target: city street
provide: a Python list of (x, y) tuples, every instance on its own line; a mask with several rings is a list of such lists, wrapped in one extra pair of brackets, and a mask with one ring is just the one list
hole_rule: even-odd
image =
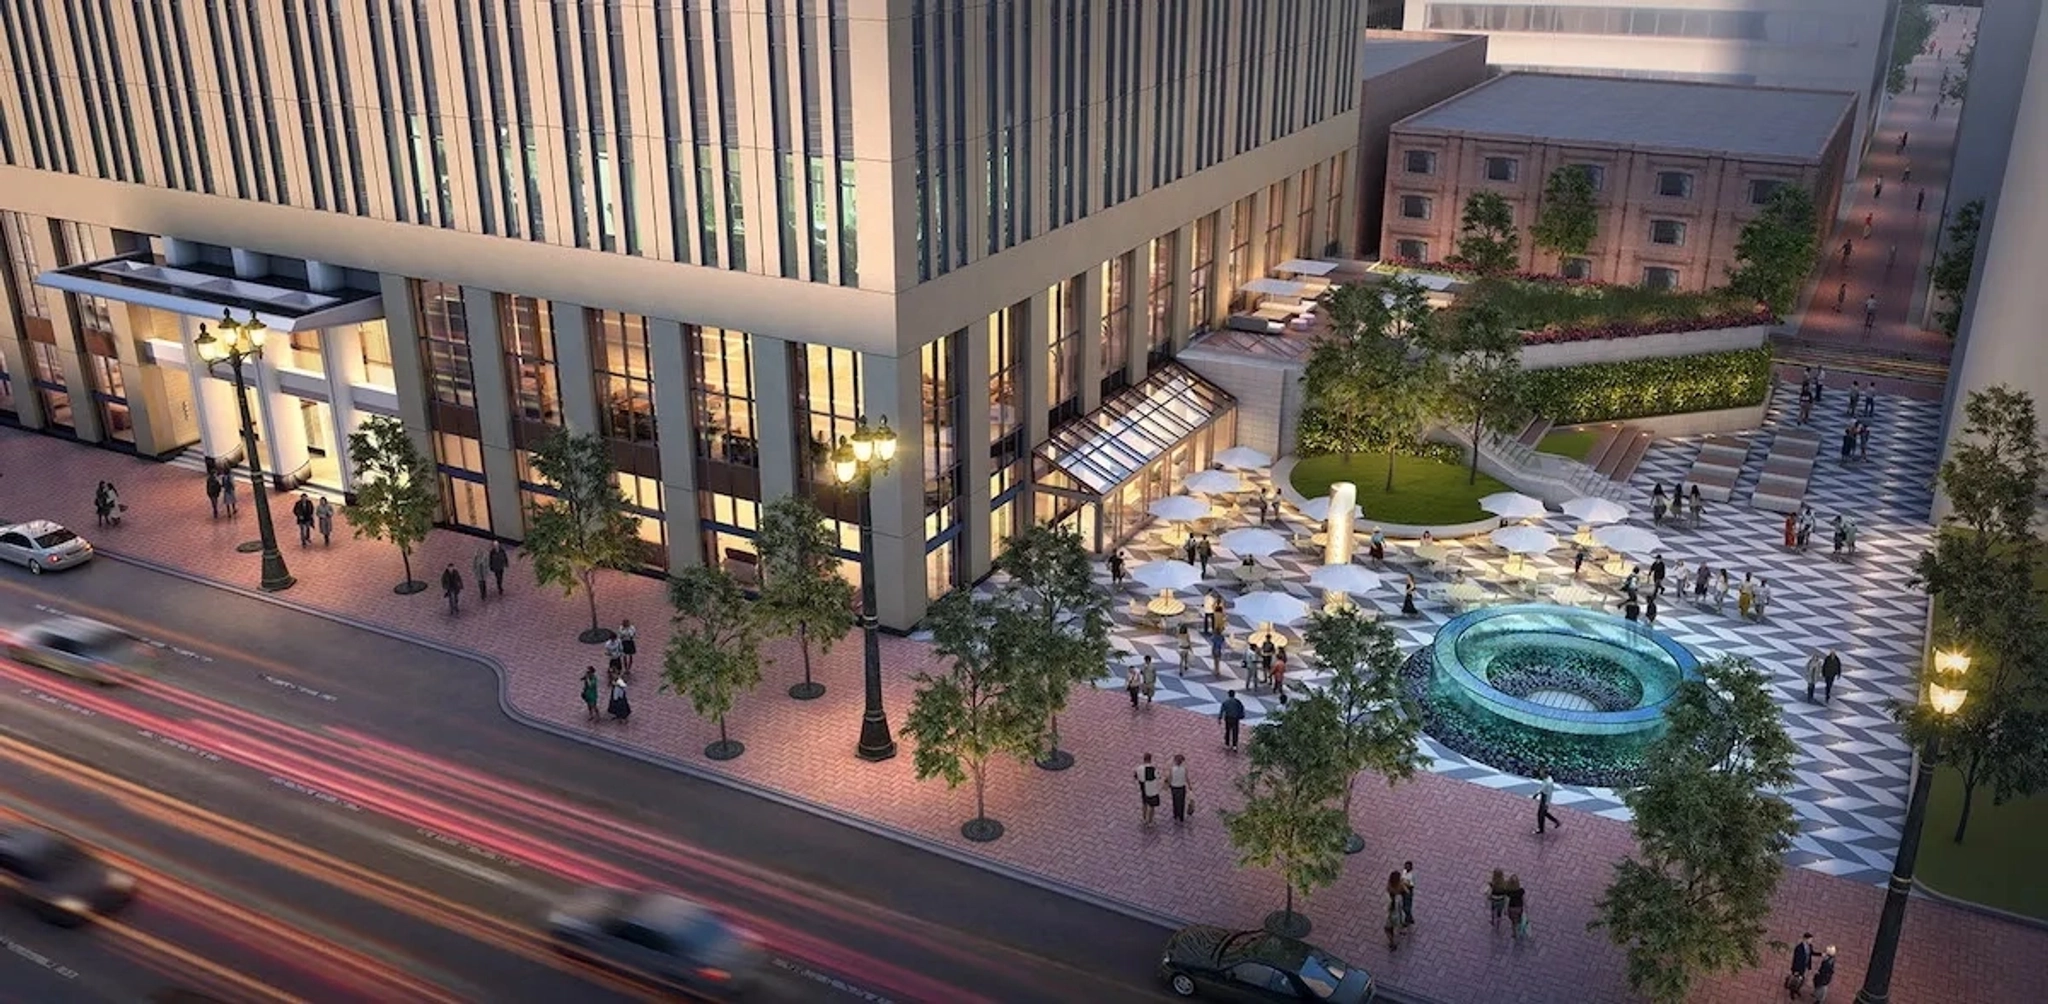
[(0, 664), (0, 756), (9, 761), (0, 810), (75, 833), (142, 877), (139, 902), (101, 928), (62, 932), (17, 912), (0, 919), (0, 982), (34, 989), (34, 1000), (127, 1000), (173, 984), (232, 998), (344, 1000), (636, 1000), (647, 991), (551, 953), (535, 926), (553, 898), (581, 883), (667, 887), (717, 906), (770, 944), (791, 1000), (1127, 1000), (1148, 998), (1164, 930), (720, 786), (513, 724), (497, 706), (495, 678), (484, 665), (115, 562), (103, 561), (65, 576), (0, 575), (0, 620), (20, 622), (63, 610), (113, 622), (160, 646), (162, 676), (126, 689), (100, 689), (10, 663)]

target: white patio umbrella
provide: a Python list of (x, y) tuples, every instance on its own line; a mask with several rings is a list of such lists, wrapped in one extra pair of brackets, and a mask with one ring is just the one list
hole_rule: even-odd
[(1191, 475), (1183, 481), (1183, 485), (1188, 491), (1203, 494), (1225, 494), (1239, 492), (1245, 490), (1245, 485), (1241, 477), (1234, 472), (1222, 470), (1204, 470)]
[(1246, 527), (1229, 531), (1221, 535), (1217, 542), (1221, 548), (1240, 556), (1263, 557), (1289, 549), (1289, 539), (1274, 531), (1256, 527)]
[(1254, 624), (1293, 624), (1305, 619), (1309, 612), (1308, 604), (1302, 600), (1282, 592), (1266, 591), (1249, 594), (1240, 598), (1232, 605), (1231, 612)]
[(1515, 491), (1490, 494), (1479, 500), (1479, 507), (1485, 511), (1507, 519), (1526, 519), (1545, 515), (1547, 509), (1540, 500)]
[(1492, 531), (1490, 539), (1494, 544), (1511, 553), (1518, 554), (1542, 554), (1559, 547), (1559, 541), (1553, 534), (1534, 527), (1524, 526), (1513, 526)]
[(1309, 584), (1315, 588), (1354, 595), (1378, 590), (1384, 583), (1382, 575), (1355, 564), (1345, 563), (1320, 566), (1310, 575)]
[(1186, 521), (1204, 518), (1211, 514), (1212, 508), (1208, 501), (1183, 495), (1174, 495), (1154, 501), (1148, 507), (1149, 513), (1158, 518), (1173, 521)]
[(1234, 446), (1218, 453), (1214, 459), (1217, 464), (1229, 469), (1262, 469), (1270, 466), (1274, 460), (1271, 456), (1255, 449), (1243, 446)]
[(1194, 565), (1180, 560), (1167, 559), (1150, 561), (1136, 566), (1131, 570), (1131, 578), (1152, 589), (1183, 590), (1198, 584), (1202, 579), (1201, 571)]
[(1609, 499), (1591, 496), (1575, 498), (1565, 503), (1562, 510), (1565, 514), (1587, 524), (1599, 525), (1623, 522), (1629, 515), (1628, 507)]
[[(1331, 501), (1328, 497), (1321, 497), (1310, 500), (1299, 508), (1302, 513), (1310, 519), (1317, 522), (1323, 522), (1329, 518)], [(1364, 514), (1361, 507), (1354, 505), (1352, 514), (1354, 519), (1362, 519)]]
[(1661, 540), (1656, 533), (1636, 526), (1616, 524), (1596, 528), (1593, 533), (1594, 540), (1601, 546), (1624, 554), (1637, 555), (1655, 554), (1663, 549)]

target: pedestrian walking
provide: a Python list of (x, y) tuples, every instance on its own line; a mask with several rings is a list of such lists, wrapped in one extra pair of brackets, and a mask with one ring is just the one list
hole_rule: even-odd
[(1718, 571), (1713, 597), (1716, 613), (1724, 613), (1726, 600), (1731, 588), (1731, 583), (1728, 571), (1725, 567)]
[(1852, 256), (1853, 250), (1853, 240), (1845, 239), (1840, 250), (1841, 263), (1846, 266)]
[(1874, 293), (1866, 297), (1864, 304), (1864, 318), (1863, 327), (1864, 331), (1870, 331), (1874, 326), (1878, 308), (1878, 300)]
[(1157, 685), (1157, 673), (1153, 656), (1148, 654), (1143, 657), (1141, 676), (1142, 690), (1145, 705), (1150, 706), (1153, 702)]
[(1802, 385), (1799, 401), (1797, 424), (1803, 426), (1810, 420), (1814, 399), (1811, 383)]
[(1814, 935), (1807, 931), (1792, 949), (1790, 970), (1784, 984), (1789, 997), (1795, 998), (1799, 996), (1811, 967), (1815, 952), (1812, 942)]
[(1189, 532), (1182, 546), (1183, 559), (1192, 566), (1197, 563), (1198, 551), (1198, 543), (1195, 534)]
[(1589, 549), (1583, 544), (1578, 544), (1575, 550), (1572, 569), (1572, 576), (1574, 580), (1580, 578), (1583, 566), (1589, 556)]
[(1139, 700), (1143, 682), (1142, 676), (1137, 666), (1132, 666), (1127, 669), (1125, 681), (1125, 686), (1131, 707), (1135, 711), (1139, 706)]
[(1207, 534), (1203, 534), (1198, 540), (1196, 550), (1196, 558), (1202, 576), (1206, 578), (1209, 574), (1209, 566), (1214, 554), (1214, 550)]
[(1924, 211), (1927, 192), (1923, 186), (1918, 192), (1916, 196), (1915, 211), (1918, 213)]
[(302, 548), (309, 546), (315, 522), (314, 507), (309, 494), (302, 492), (293, 503), (291, 510), (297, 527)]
[(1867, 213), (1863, 223), (1862, 238), (1867, 240), (1871, 237), (1874, 227), (1874, 212)]
[(1881, 175), (1874, 181), (1873, 192), (1873, 200), (1881, 200), (1882, 193), (1884, 188), (1884, 180)]
[(1647, 601), (1643, 610), (1643, 617), (1646, 630), (1654, 629), (1658, 615), (1658, 598), (1654, 591)]
[(1414, 861), (1404, 861), (1401, 873), (1402, 884), (1401, 903), (1404, 927), (1413, 927), (1415, 923), (1414, 906), (1415, 888)]
[(1554, 781), (1547, 771), (1540, 781), (1539, 789), (1531, 798), (1537, 802), (1536, 813), (1537, 835), (1543, 835), (1546, 831), (1546, 823), (1561, 828), (1561, 820), (1550, 811), (1555, 788)]
[(1806, 698), (1808, 703), (1814, 703), (1816, 689), (1821, 680), (1822, 668), (1825, 656), (1821, 650), (1815, 649), (1809, 656), (1805, 664)]
[(1910, 131), (1902, 131), (1897, 147), (1897, 152), (1903, 154), (1906, 149), (1909, 142), (1910, 135)]
[(1654, 555), (1650, 570), (1652, 585), (1651, 597), (1655, 598), (1661, 591), (1668, 573), (1667, 567), (1662, 554), (1659, 552)]
[(1633, 627), (1640, 621), (1641, 613), (1641, 607), (1638, 598), (1633, 595), (1628, 595), (1623, 610), (1625, 620)]
[(1401, 615), (1410, 617), (1419, 616), (1419, 611), (1416, 603), (1417, 587), (1413, 576), (1409, 575), (1406, 579), (1401, 609)]
[(1528, 936), (1528, 925), (1526, 909), (1526, 892), (1517, 874), (1509, 874), (1506, 885), (1506, 912), (1511, 925), (1512, 936), (1518, 941)]
[(1134, 771), (1134, 776), (1137, 781), (1141, 800), (1141, 823), (1146, 826), (1153, 825), (1156, 809), (1161, 802), (1160, 793), (1161, 777), (1158, 768), (1153, 762), (1153, 755), (1149, 752), (1142, 754), (1141, 763)]
[[(622, 619), (621, 625), (615, 632), (615, 636), (619, 643), (623, 668), (628, 674), (632, 672), (637, 651), (637, 628), (630, 619)], [(500, 594), (502, 598), (502, 588)]]
[(459, 601), (463, 586), (461, 578), (453, 562), (448, 562), (441, 576), (440, 583), (448, 605), (450, 615), (459, 614)]
[(490, 549), (488, 560), (488, 568), (492, 575), (495, 587), (502, 598), (504, 591), (504, 576), (510, 561), (509, 553), (503, 541), (494, 541)]
[(1233, 751), (1239, 748), (1239, 736), (1241, 723), (1245, 716), (1245, 708), (1234, 689), (1226, 691), (1226, 698), (1220, 706), (1218, 717), (1223, 726), (1223, 740), (1225, 748)]
[(632, 713), (629, 696), (627, 680), (623, 675), (614, 675), (611, 681), (610, 698), (607, 711), (613, 719), (622, 723), (628, 719)]
[(1815, 367), (1814, 372), (1813, 393), (1814, 401), (1818, 404), (1824, 396), (1826, 371), (1824, 364)]
[(1760, 576), (1752, 592), (1752, 606), (1756, 621), (1760, 623), (1766, 621), (1767, 608), (1770, 602), (1768, 580)]
[(1861, 386), (1859, 382), (1852, 382), (1848, 408), (1846, 414), (1852, 417), (1855, 415), (1861, 399)]
[(1212, 670), (1219, 678), (1222, 676), (1221, 663), (1224, 656), (1226, 645), (1226, 633), (1222, 631), (1215, 631), (1209, 635), (1212, 660)]
[(1123, 551), (1119, 549), (1110, 556), (1107, 561), (1112, 580), (1113, 586), (1121, 586), (1126, 576), (1126, 559)]
[(109, 522), (110, 507), (107, 500), (107, 483), (103, 480), (96, 483), (93, 495), (93, 508), (95, 512), (97, 526), (106, 526)]
[(488, 548), (475, 552), (472, 556), (472, 574), (479, 588), (479, 598), (480, 602), (488, 598)]
[(1836, 681), (1843, 673), (1842, 661), (1837, 652), (1830, 650), (1823, 661), (1821, 668), (1821, 675), (1823, 683), (1823, 704), (1831, 703), (1832, 691)]
[(608, 675), (617, 676), (625, 674), (623, 653), (620, 641), (614, 633), (605, 639), (602, 646), (606, 656), (608, 665)]
[(1403, 927), (1404, 914), (1401, 903), (1403, 887), (1400, 871), (1391, 871), (1387, 883), (1388, 904), (1384, 927), (1389, 951), (1398, 950), (1397, 934)]
[(1696, 482), (1690, 488), (1688, 493), (1692, 515), (1692, 525), (1696, 530), (1703, 522), (1703, 497), (1699, 487)]
[(1909, 163), (1901, 170), (1901, 185), (1910, 184), (1912, 177), (1912, 169)]
[(1491, 926), (1497, 930), (1505, 912), (1508, 901), (1508, 882), (1503, 869), (1495, 868), (1492, 873), (1487, 886), (1487, 896)]
[(1189, 668), (1192, 656), (1193, 646), (1192, 636), (1188, 625), (1182, 624), (1177, 629), (1178, 639), (1177, 643), (1178, 665), (1178, 675), (1185, 677)]
[(1859, 460), (1867, 460), (1867, 448), (1871, 430), (1868, 423), (1858, 422), (1857, 427), (1857, 452)]
[(221, 501), (222, 487), (214, 471), (209, 469), (205, 477), (205, 491), (210, 507), (212, 518), (217, 519), (221, 513)]
[(1863, 417), (1869, 418), (1874, 416), (1875, 400), (1875, 384), (1873, 380), (1870, 391), (1866, 393), (1863, 406)]
[(221, 502), (231, 519), (238, 516), (238, 503), (236, 483), (230, 469), (224, 469), (220, 472)]
[(1813, 978), (1814, 998), (1815, 1004), (1823, 1004), (1835, 975), (1836, 947), (1831, 945), (1825, 949)]
[(1369, 553), (1376, 566), (1383, 564), (1385, 557), (1386, 537), (1382, 528), (1375, 526), (1369, 540)]
[(1167, 772), (1167, 785), (1170, 797), (1173, 819), (1178, 824), (1185, 823), (1189, 817), (1190, 799), (1190, 782), (1185, 755), (1176, 753)]
[(1703, 561), (1698, 570), (1693, 587), (1693, 600), (1696, 605), (1704, 605), (1710, 584), (1711, 571), (1709, 566)]
[(1898, 247), (1895, 243), (1888, 246), (1885, 269), (1889, 272), (1896, 264), (1898, 252)]
[(1834, 303), (1834, 312), (1840, 313), (1845, 302), (1847, 291), (1847, 282), (1839, 283), (1836, 299)]
[(600, 721), (599, 702), (599, 686), (596, 668), (588, 665), (581, 681), (581, 697), (586, 706), (587, 720), (593, 722)]
[(323, 541), (323, 547), (331, 546), (331, 538), (334, 526), (335, 511), (329, 499), (323, 496), (318, 501), (315, 508), (315, 518), (318, 529)]
[(1285, 687), (1285, 682), (1287, 667), (1287, 657), (1285, 649), (1279, 649), (1272, 655), (1269, 667), (1269, 674), (1273, 690), (1277, 696), (1280, 704), (1284, 707), (1288, 701), (1288, 696)]

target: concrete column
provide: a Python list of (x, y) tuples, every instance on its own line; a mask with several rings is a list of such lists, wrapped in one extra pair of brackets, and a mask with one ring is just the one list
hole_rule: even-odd
[(355, 325), (342, 325), (320, 331), (319, 341), (328, 387), (332, 435), (344, 489), (353, 490), (355, 473), (348, 452), (348, 437), (358, 428), (360, 421), (353, 402), (352, 388), (365, 380), (365, 368), (362, 357), (360, 329)]
[(270, 274), (269, 256), (264, 254), (239, 248), (231, 249), (233, 267), (237, 278), (253, 280), (264, 278)]
[(1148, 371), (1151, 340), (1150, 288), (1152, 263), (1156, 248), (1154, 241), (1147, 240), (1130, 253), (1130, 272), (1127, 278), (1127, 294), (1131, 303), (1127, 312), (1129, 320), (1129, 381), (1133, 386), (1143, 381)]
[(862, 361), (863, 397), (875, 419), (887, 414), (899, 438), (899, 450), (893, 468), (873, 481), (871, 501), (874, 529), (874, 553), (868, 557), (868, 572), (874, 576), (880, 624), (893, 630), (910, 630), (922, 617), (929, 603), (925, 589), (924, 476), (924, 432), (920, 383), (922, 359), (918, 350), (900, 357), (864, 353)]
[[(35, 390), (27, 362), (27, 350), (23, 343), (23, 332), (18, 330), (14, 310), (0, 309), (0, 359), (8, 376), (17, 420), (24, 428), (39, 429), (44, 425), (40, 399)], [(4, 297), (0, 297), (0, 306), (4, 306)]]
[(214, 377), (194, 346), (199, 327), (207, 322), (188, 316), (180, 316), (179, 322), (187, 363), (187, 373), (192, 386), (192, 397), (196, 405), (196, 417), (204, 455), (213, 460), (239, 460), (243, 458), (239, 413), (230, 380)]
[(1106, 297), (1106, 266), (1096, 265), (1084, 271), (1079, 282), (1081, 331), (1080, 338), (1081, 361), (1079, 367), (1081, 410), (1084, 414), (1094, 411), (1101, 402), (1100, 386), (1104, 373), (1103, 365), (1102, 328)]
[(343, 290), (346, 285), (346, 271), (344, 267), (316, 261), (306, 261), (308, 286), (315, 291), (328, 292)]
[(662, 475), (662, 497), (667, 529), (669, 567), (673, 570), (704, 563), (697, 500), (694, 413), (688, 386), (690, 351), (685, 328), (676, 321), (648, 319), (655, 403), (659, 432), (657, 444)]
[(551, 305), (555, 355), (559, 390), (566, 426), (577, 433), (596, 434), (601, 429), (596, 398), (593, 354), (590, 340), (588, 311), (582, 306), (558, 302)]
[(283, 332), (273, 332), (260, 356), (245, 366), (247, 381), (253, 394), (261, 446), (264, 450), (264, 463), (279, 491), (289, 490), (304, 478), (310, 463), (307, 437), (299, 400), (281, 390), (276, 361), (267, 357), (274, 355), (279, 360), (289, 357), (288, 335)]
[(765, 503), (795, 492), (798, 458), (789, 343), (781, 339), (756, 335), (751, 336), (755, 384), (756, 434), (758, 440), (761, 501)]
[(132, 439), (138, 454), (155, 457), (180, 446), (167, 432), (169, 423), (156, 409), (162, 404), (161, 388), (157, 385), (161, 378), (154, 367), (144, 365), (133, 312), (138, 309), (119, 302), (109, 302), (110, 316), (125, 398), (128, 402)]
[(965, 327), (959, 347), (963, 382), (960, 391), (961, 409), (965, 419), (958, 431), (965, 480), (961, 535), (958, 545), (962, 550), (967, 581), (977, 580), (991, 571), (993, 558), (990, 535), (992, 494), (989, 485), (992, 465), (988, 443), (995, 429), (989, 381), (994, 361), (990, 341), (994, 328), (994, 317), (985, 317)]
[(1050, 290), (1041, 290), (1028, 299), (1023, 328), (1017, 334), (1021, 341), (1024, 381), (1020, 394), (1023, 408), (1027, 449), (1044, 442), (1049, 434), (1048, 414), (1051, 403), (1050, 398), (1055, 380), (1050, 358), (1050, 347), (1057, 334), (1058, 317), (1053, 316)]
[[(104, 439), (98, 403), (90, 395), (95, 382), (90, 379), (89, 362), (81, 351), (79, 328), (68, 296), (53, 290), (45, 290), (43, 297), (54, 333), (62, 379), (70, 399), (73, 432), (80, 441), (97, 443)], [(36, 260), (40, 262), (64, 262), (50, 225), (43, 219), (33, 219), (26, 227)]]
[(173, 238), (163, 238), (163, 253), (166, 264), (175, 267), (181, 267), (199, 264), (202, 259), (201, 246), (196, 242)]
[(1196, 226), (1192, 222), (1180, 228), (1175, 239), (1170, 270), (1172, 285), (1168, 316), (1174, 350), (1176, 354), (1186, 346), (1196, 320), (1191, 317), (1189, 277), (1193, 267)]
[(496, 296), (489, 290), (463, 286), (463, 293), (488, 500), (494, 533), (505, 538), (522, 538), (524, 530), (523, 502), (519, 491), (516, 449), (512, 435), (512, 408)]
[(386, 312), (385, 329), (390, 343), (395, 389), (400, 416), (416, 445), (425, 456), (434, 457), (430, 408), (431, 395), (421, 345), (410, 280), (401, 275), (380, 274), (380, 284)]

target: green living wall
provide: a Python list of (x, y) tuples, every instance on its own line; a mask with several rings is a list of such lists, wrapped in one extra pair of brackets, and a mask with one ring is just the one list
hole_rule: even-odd
[(1566, 425), (1752, 406), (1764, 401), (1771, 387), (1771, 353), (1767, 347), (1726, 352), (1591, 364), (1528, 371), (1528, 405), (1533, 412), (1561, 425)]

